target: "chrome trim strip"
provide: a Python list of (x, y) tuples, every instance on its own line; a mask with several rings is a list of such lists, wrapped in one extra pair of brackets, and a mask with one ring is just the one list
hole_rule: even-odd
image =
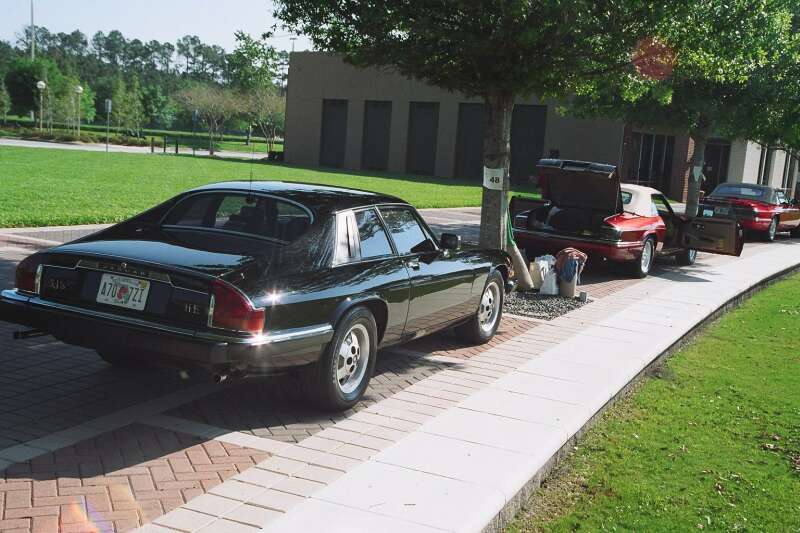
[(30, 299), (30, 297), (19, 293), (17, 289), (10, 289), (6, 290), (0, 291), (0, 298), (1, 298), (21, 303), (27, 303)]
[(323, 324), (277, 331), (270, 333), (246, 337), (240, 337), (163, 325), (146, 320), (123, 316), (47, 301), (35, 296), (28, 297), (20, 294), (17, 289), (0, 291), (0, 295), (3, 299), (40, 308), (58, 310), (121, 323), (165, 332), (202, 340), (232, 344), (255, 346), (274, 344), (326, 335), (333, 332), (333, 327), (329, 324)]
[(548, 240), (567, 240), (592, 243), (610, 246), (620, 248), (627, 248), (641, 246), (642, 243), (637, 241), (614, 241), (599, 239), (582, 238), (575, 236), (569, 236), (539, 232), (514, 228), (514, 232), (535, 236)]
[[(239, 344), (247, 344), (252, 346), (256, 346), (279, 343), (288, 341), (299, 340), (320, 336), (333, 332), (333, 327), (329, 324), (321, 324), (323, 325), (312, 326), (282, 330), (264, 335), (256, 336), (246, 339), (246, 342), (239, 342)], [(198, 332), (197, 337), (210, 340), (219, 340), (225, 342), (231, 342), (229, 337), (212, 333)], [(245, 340), (240, 338), (239, 341)]]
[[(147, 270), (142, 272), (148, 275), (144, 276), (139, 272), (129, 272), (127, 268), (117, 270), (101, 267), (101, 260), (92, 260), (80, 259), (77, 263), (73, 270), (80, 269), (112, 273), (118, 275), (141, 279), (157, 281), (167, 283), (170, 285), (175, 286), (172, 282), (170, 276), (166, 274)], [(53, 265), (46, 266), (57, 268), (63, 268), (67, 269), (70, 267), (60, 267)], [(134, 258), (129, 261), (136, 261)]]

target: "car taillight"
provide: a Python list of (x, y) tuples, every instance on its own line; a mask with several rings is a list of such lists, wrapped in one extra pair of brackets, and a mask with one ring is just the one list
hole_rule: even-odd
[(28, 293), (39, 294), (42, 274), (42, 260), (40, 256), (35, 254), (27, 258), (20, 262), (16, 270), (15, 279), (15, 285), (17, 289)]
[(263, 331), (265, 319), (265, 312), (264, 308), (256, 309), (248, 298), (236, 288), (226, 282), (215, 280), (212, 284), (212, 305), (210, 311), (210, 326), (218, 328), (255, 334), (259, 334)]

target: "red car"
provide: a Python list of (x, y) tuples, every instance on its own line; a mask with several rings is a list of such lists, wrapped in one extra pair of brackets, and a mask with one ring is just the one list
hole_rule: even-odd
[(543, 253), (553, 253), (568, 247), (574, 247), (590, 255), (626, 264), (635, 277), (646, 277), (656, 256), (675, 256), (679, 263), (688, 265), (694, 263), (697, 251), (737, 256), (741, 254), (743, 243), (742, 231), (734, 219), (717, 217), (690, 219), (675, 213), (666, 197), (656, 189), (629, 184), (621, 184), (616, 167), (597, 163), (544, 159), (539, 162), (539, 179), (543, 200), (533, 200), (517, 197), (512, 198), (511, 209), (516, 243), (532, 258)]
[(702, 216), (728, 216), (737, 219), (745, 230), (759, 234), (765, 241), (773, 241), (777, 232), (791, 232), (792, 236), (800, 236), (800, 207), (795, 200), (789, 200), (782, 190), (763, 185), (740, 183), (724, 183), (717, 186), (712, 193), (703, 200), (699, 212)]

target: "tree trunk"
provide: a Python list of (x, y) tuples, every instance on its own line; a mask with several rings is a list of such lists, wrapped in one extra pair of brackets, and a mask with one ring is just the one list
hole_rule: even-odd
[(252, 125), (249, 125), (248, 128), (246, 142), (246, 146), (250, 146), (252, 129)]
[(209, 131), (209, 151), (211, 156), (215, 155), (214, 154), (214, 128), (210, 126)]
[(485, 95), (486, 123), (484, 135), (483, 156), (484, 166), (491, 170), (502, 170), (502, 190), (483, 188), (480, 233), (480, 243), (482, 247), (498, 248), (506, 250), (507, 246), (507, 228), (509, 179), (511, 119), (514, 103), (514, 95), (505, 91), (496, 91)]
[[(691, 164), (688, 186), (686, 208), (686, 215), (689, 217), (694, 217), (698, 214), (701, 184), (703, 179), (702, 170), (705, 162), (704, 155), (710, 130), (711, 130), (709, 121), (701, 119), (699, 126), (696, 131), (692, 132), (691, 136), (694, 142), (694, 151)], [(699, 172), (694, 170), (699, 167)]]

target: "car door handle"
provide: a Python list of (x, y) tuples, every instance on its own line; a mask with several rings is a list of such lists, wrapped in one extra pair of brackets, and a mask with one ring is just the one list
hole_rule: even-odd
[(413, 270), (419, 270), (420, 268), (420, 264), (418, 260), (410, 260), (406, 262), (407, 266), (407, 267), (412, 269)]

